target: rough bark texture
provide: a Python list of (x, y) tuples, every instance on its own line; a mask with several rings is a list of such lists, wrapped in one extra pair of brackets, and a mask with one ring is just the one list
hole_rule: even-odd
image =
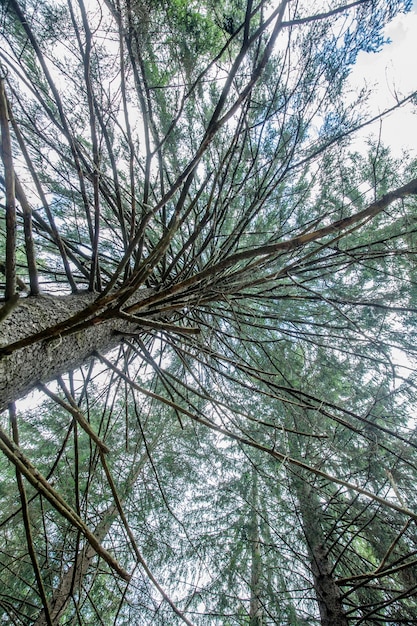
[[(8, 403), (23, 397), (39, 382), (48, 382), (56, 377), (80, 366), (96, 351), (106, 352), (115, 347), (121, 342), (124, 332), (133, 332), (137, 326), (127, 321), (119, 319), (110, 319), (63, 337), (59, 336), (52, 339), (41, 340), (0, 357), (0, 411), (5, 409)], [(19, 340), (51, 327), (72, 317), (93, 303), (98, 294), (86, 293), (64, 296), (41, 296), (21, 298), (13, 311), (0, 324), (0, 347), (6, 346)], [(148, 290), (143, 290), (143, 295), (148, 295)]]

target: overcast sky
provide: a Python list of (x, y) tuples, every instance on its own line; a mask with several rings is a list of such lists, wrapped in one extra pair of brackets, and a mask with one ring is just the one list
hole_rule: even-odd
[[(411, 13), (398, 15), (385, 30), (385, 36), (393, 42), (385, 46), (379, 54), (361, 53), (353, 70), (351, 76), (352, 85), (360, 88), (365, 84), (373, 90), (369, 103), (371, 113), (375, 114), (394, 105), (397, 97), (401, 99), (410, 93), (417, 90), (417, 73), (416, 69), (417, 53), (417, 0), (415, 0)], [(385, 118), (382, 124), (382, 139), (385, 144), (391, 145), (395, 154), (399, 155), (404, 148), (417, 153), (417, 107), (410, 104), (401, 112), (396, 112)], [(379, 123), (365, 132), (379, 135)]]

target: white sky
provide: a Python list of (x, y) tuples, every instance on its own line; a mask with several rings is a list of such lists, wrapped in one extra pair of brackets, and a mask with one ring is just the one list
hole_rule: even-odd
[[(417, 0), (414, 0), (413, 8), (411, 12), (397, 16), (385, 30), (385, 36), (393, 42), (384, 46), (380, 53), (360, 53), (356, 64), (351, 73), (351, 84), (359, 89), (365, 85), (372, 89), (372, 95), (369, 101), (369, 111), (373, 115), (393, 106), (396, 102), (396, 96), (399, 100), (417, 89), (417, 74), (416, 70), (417, 52)], [(417, 154), (417, 106), (408, 103), (401, 112), (397, 111), (384, 119), (382, 123), (381, 137), (383, 142), (391, 146), (395, 156), (399, 156), (404, 148)], [(367, 135), (373, 134), (378, 136), (380, 126), (378, 122), (366, 130)]]
[[(365, 85), (372, 89), (372, 94), (369, 100), (369, 114), (373, 116), (394, 105), (396, 101), (396, 97), (401, 98), (417, 90), (417, 0), (415, 0), (411, 13), (398, 15), (385, 30), (385, 37), (393, 41), (385, 46), (379, 54), (360, 53), (356, 64), (352, 70), (350, 81), (353, 89), (360, 89)], [(395, 156), (400, 156), (404, 149), (412, 151), (417, 157), (417, 107), (409, 103), (402, 111), (398, 111), (385, 118), (382, 123), (381, 136), (383, 142), (391, 147)], [(19, 409), (37, 406), (40, 398), (45, 397), (39, 392), (35, 392), (19, 403)], [(374, 135), (378, 136), (380, 127), (379, 122), (365, 129), (365, 136)], [(358, 148), (363, 147), (363, 133), (357, 140), (352, 147)]]

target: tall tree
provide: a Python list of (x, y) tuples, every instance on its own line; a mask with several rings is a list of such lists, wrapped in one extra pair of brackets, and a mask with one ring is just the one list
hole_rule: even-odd
[[(415, 382), (415, 162), (396, 163), (380, 143), (370, 143), (368, 154), (349, 153), (349, 138), (368, 124), (361, 93), (355, 100), (345, 87), (350, 69), (360, 51), (376, 52), (383, 44), (382, 27), (399, 12), (409, 10), (410, 2), (359, 0), (350, 3), (328, 2), (319, 10), (301, 2), (108, 0), (92, 4), (79, 0), (57, 3), (8, 0), (1, 8), (2, 35), (0, 97), (4, 197), (0, 366), (1, 462), (6, 488), (1, 493), (4, 515), (0, 605), (4, 624), (112, 623), (281, 624), (413, 623), (414, 615), (415, 431), (411, 408)], [(33, 413), (17, 402), (34, 389), (47, 396)], [(410, 93), (396, 108), (416, 97)]]

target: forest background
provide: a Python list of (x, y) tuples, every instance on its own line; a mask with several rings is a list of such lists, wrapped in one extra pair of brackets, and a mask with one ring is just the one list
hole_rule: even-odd
[[(346, 3), (329, 0), (313, 7), (310, 2), (135, 0), (45, 2), (6, 0), (1, 3), (0, 96), (2, 151), (0, 410), (0, 620), (6, 625), (149, 624), (334, 626), (417, 623), (415, 362), (417, 165), (411, 116), (415, 109), (417, 84), (387, 80), (390, 102), (372, 101), (376, 89), (354, 77), (365, 55), (376, 59), (385, 41), (386, 25), (416, 23), (411, 2), (362, 0)], [(406, 140), (385, 133), (391, 118), (408, 130)]]

